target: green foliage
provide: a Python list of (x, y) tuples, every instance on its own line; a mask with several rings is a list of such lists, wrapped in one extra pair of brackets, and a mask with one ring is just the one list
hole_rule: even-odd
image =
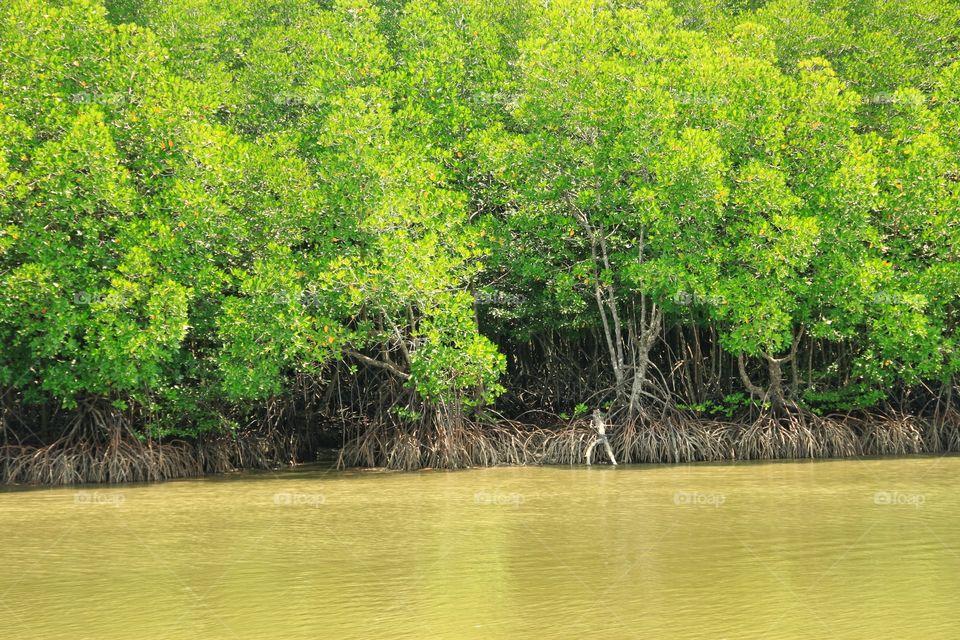
[[(957, 3), (817, 1), (612, 2), (597, 0), (419, 0), (379, 3), (368, 0), (7, 0), (0, 9), (0, 383), (29, 402), (74, 405), (89, 398), (143, 408), (145, 433), (186, 435), (231, 428), (233, 416), (290, 393), (293, 380), (306, 375), (322, 383), (332, 369), (363, 368), (388, 376), (393, 415), (420, 420), (432, 405), (467, 414), (503, 395), (508, 352), (545, 341), (598, 345), (619, 394), (629, 387), (645, 333), (680, 326), (711, 334), (730, 357), (785, 358), (802, 338), (824, 353), (843, 348), (844, 376), (826, 359), (810, 365), (801, 401), (819, 411), (870, 408), (895, 385), (950, 384), (960, 372), (958, 308), (960, 301), (960, 72)], [(730, 416), (751, 400), (726, 387), (684, 405), (713, 416)], [(587, 398), (566, 398), (575, 418), (585, 412)]]

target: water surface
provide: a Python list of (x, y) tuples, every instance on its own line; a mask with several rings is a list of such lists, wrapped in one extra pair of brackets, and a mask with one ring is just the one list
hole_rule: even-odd
[(133, 486), (0, 492), (0, 637), (25, 639), (289, 639), (380, 638), (523, 639), (600, 637), (711, 640), (831, 638), (960, 639), (960, 458), (904, 459), (604, 468), (508, 468), (412, 473), (336, 472), (320, 468)]

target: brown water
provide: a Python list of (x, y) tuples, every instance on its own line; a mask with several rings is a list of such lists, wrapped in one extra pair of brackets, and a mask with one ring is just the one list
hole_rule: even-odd
[(37, 490), (0, 493), (0, 637), (24, 639), (115, 639), (552, 638), (765, 639), (833, 638), (960, 639), (960, 457), (862, 461), (606, 468), (508, 468), (404, 474), (304, 470), (112, 488)]

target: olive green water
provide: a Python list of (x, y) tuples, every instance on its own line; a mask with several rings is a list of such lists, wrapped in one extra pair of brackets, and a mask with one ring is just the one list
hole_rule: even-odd
[(400, 474), (308, 470), (109, 488), (0, 492), (0, 637), (24, 639), (485, 638), (571, 638), (748, 639), (844, 638), (960, 639), (960, 458), (609, 468), (509, 468)]

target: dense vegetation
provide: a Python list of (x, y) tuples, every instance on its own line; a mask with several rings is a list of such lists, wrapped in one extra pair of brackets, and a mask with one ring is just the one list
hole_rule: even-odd
[(618, 459), (630, 461), (960, 450), (956, 391), (960, 372), (960, 3), (874, 0), (649, 0), (5, 0), (0, 10), (0, 416), (3, 479), (59, 482), (164, 477), (304, 457), (323, 433), (342, 433), (345, 463), (406, 467), (528, 461), (580, 461), (591, 440), (587, 410), (603, 408)]

